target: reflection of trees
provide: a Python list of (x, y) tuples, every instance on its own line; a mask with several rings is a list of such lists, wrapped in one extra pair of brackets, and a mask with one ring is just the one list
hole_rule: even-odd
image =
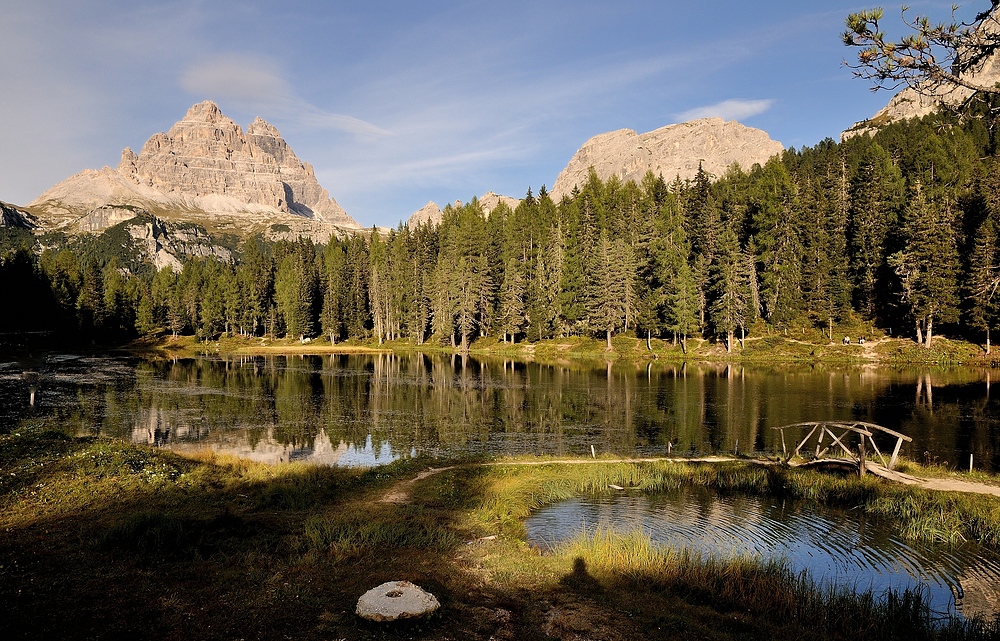
[[(739, 441), (741, 451), (781, 449), (770, 427), (811, 420), (866, 420), (897, 429), (916, 438), (910, 456), (920, 457), (925, 449), (953, 463), (966, 463), (972, 451), (977, 462), (999, 468), (1000, 409), (987, 393), (985, 374), (974, 370), (908, 371), (821, 368), (751, 368), (739, 365), (566, 363), (548, 365), (503, 360), (402, 353), (358, 355), (253, 357), (139, 362), (133, 375), (91, 386), (79, 384), (51, 410), (58, 421), (80, 432), (99, 432), (145, 442), (239, 442), (252, 448), (266, 441), (299, 452), (324, 447), (363, 447), (369, 438), (377, 449), (386, 442), (394, 452), (441, 451), (533, 452), (559, 454), (585, 454), (592, 444), (599, 453), (664, 454), (670, 442), (676, 452), (720, 450), (731, 452)], [(321, 431), (330, 442), (315, 443)]]

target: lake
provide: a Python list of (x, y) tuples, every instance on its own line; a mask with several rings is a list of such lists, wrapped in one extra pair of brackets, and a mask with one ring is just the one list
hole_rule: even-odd
[(641, 529), (654, 543), (667, 548), (690, 551), (705, 557), (731, 558), (742, 557), (781, 561), (796, 574), (806, 571), (816, 583), (882, 594), (887, 590), (920, 590), (934, 612), (940, 617), (957, 615), (992, 617), (1000, 608), (1000, 554), (972, 543), (951, 546), (902, 540), (890, 525), (866, 519), (862, 512), (826, 506), (814, 502), (720, 493), (704, 488), (694, 487), (661, 495), (646, 496), (621, 493), (615, 496), (574, 499), (545, 507), (530, 516), (525, 525), (529, 543), (546, 551), (583, 534), (592, 535), (598, 531), (628, 532)]
[[(967, 468), (971, 453), (976, 468), (1000, 471), (1000, 395), (991, 392), (992, 371), (965, 368), (908, 370), (814, 366), (757, 367), (719, 364), (671, 364), (539, 363), (406, 352), (398, 354), (344, 354), (317, 356), (273, 356), (150, 360), (127, 357), (57, 354), (0, 363), (0, 419), (8, 430), (29, 419), (80, 434), (101, 434), (182, 451), (212, 449), (268, 462), (309, 461), (325, 465), (376, 466), (404, 457), (527, 454), (570, 456), (612, 454), (623, 456), (781, 451), (774, 427), (807, 420), (867, 420), (903, 432), (915, 439), (902, 450), (907, 457)], [(23, 378), (24, 370), (38, 372), (37, 381)]]

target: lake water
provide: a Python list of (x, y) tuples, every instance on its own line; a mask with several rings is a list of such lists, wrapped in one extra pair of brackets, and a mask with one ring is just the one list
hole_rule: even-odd
[[(1000, 389), (991, 394), (992, 371), (961, 368), (950, 370), (900, 370), (796, 366), (761, 368), (719, 365), (609, 364), (546, 364), (408, 353), (384, 354), (148, 360), (116, 357), (57, 355), (0, 363), (0, 429), (12, 429), (22, 420), (42, 421), (81, 434), (102, 434), (183, 451), (213, 449), (270, 462), (297, 460), (344, 466), (377, 466), (403, 457), (484, 454), (589, 455), (592, 446), (599, 453), (625, 456), (724, 452), (780, 452), (780, 440), (771, 427), (809, 420), (866, 420), (903, 432), (915, 439), (903, 449), (903, 455), (966, 467), (971, 453), (977, 468), (1000, 471)], [(37, 371), (37, 384), (22, 379), (22, 370)]]
[(784, 561), (794, 573), (808, 572), (812, 579), (824, 585), (835, 585), (882, 594), (887, 590), (921, 589), (935, 612), (942, 616), (958, 614), (991, 616), (1000, 609), (1000, 555), (973, 544), (949, 546), (903, 541), (889, 527), (866, 520), (858, 511), (837, 509), (802, 501), (787, 501), (766, 497), (718, 494), (703, 488), (690, 489), (657, 496), (618, 495), (610, 497), (569, 500), (540, 510), (525, 522), (529, 542), (545, 550), (585, 533), (608, 530), (624, 533), (640, 529), (658, 544), (678, 550), (689, 550), (704, 556), (731, 558), (739, 556)]

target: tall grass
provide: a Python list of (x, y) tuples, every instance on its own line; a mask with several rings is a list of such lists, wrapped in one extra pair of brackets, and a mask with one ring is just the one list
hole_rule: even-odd
[(490, 469), (480, 481), (482, 500), (472, 513), (482, 526), (518, 535), (523, 534), (523, 522), (533, 511), (550, 504), (578, 496), (608, 493), (613, 485), (644, 493), (666, 492), (689, 486), (703, 486), (722, 492), (735, 492), (814, 501), (825, 504), (862, 509), (868, 516), (894, 524), (907, 539), (951, 543), (974, 541), (1000, 548), (1000, 502), (995, 497), (962, 493), (944, 493), (897, 485), (875, 477), (840, 476), (779, 466), (739, 462), (723, 463), (670, 462), (608, 464), (597, 462), (593, 464), (520, 466), (498, 466)]
[(780, 636), (788, 636), (788, 628), (809, 629), (811, 638), (844, 637), (892, 639), (992, 639), (1000, 635), (1000, 618), (991, 621), (939, 619), (933, 614), (920, 591), (856, 592), (848, 587), (817, 586), (806, 574), (794, 574), (782, 563), (748, 558), (716, 559), (659, 547), (643, 532), (621, 533), (600, 529), (594, 534), (580, 536), (557, 549), (556, 554), (568, 561), (573, 559), (575, 575), (593, 574), (607, 584), (638, 590), (640, 594), (666, 592), (677, 595), (690, 603), (701, 603), (723, 612), (751, 612), (760, 620), (767, 621), (773, 633), (786, 628)]
[(393, 511), (382, 515), (354, 511), (331, 516), (313, 516), (306, 520), (304, 527), (304, 535), (312, 549), (337, 554), (352, 554), (389, 548), (417, 548), (442, 551), (456, 546), (459, 542), (457, 535), (439, 525), (423, 514), (419, 507), (409, 506), (397, 506)]

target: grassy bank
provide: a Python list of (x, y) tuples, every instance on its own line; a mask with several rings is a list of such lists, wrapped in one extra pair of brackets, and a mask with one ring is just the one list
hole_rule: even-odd
[[(642, 536), (602, 534), (577, 541), (552, 554), (542, 554), (524, 543), (523, 519), (536, 508), (568, 497), (607, 492), (612, 484), (650, 493), (697, 483), (726, 492), (764, 493), (859, 507), (875, 517), (906, 522), (909, 536), (946, 540), (975, 539), (1000, 547), (1000, 501), (986, 497), (940, 494), (889, 486), (874, 479), (843, 478), (752, 464), (639, 463), (459, 465), (406, 486), (410, 494), (397, 503), (381, 501), (387, 491), (427, 468), (418, 460), (365, 471), (286, 465), (274, 467), (206, 454), (191, 458), (106, 440), (72, 438), (28, 425), (0, 437), (0, 573), (0, 638), (317, 639), (572, 639), (901, 638), (990, 638), (998, 629), (965, 624), (932, 630), (920, 600), (819, 591), (780, 566), (744, 561), (715, 562), (660, 550)], [(444, 607), (429, 621), (393, 626), (364, 623), (352, 614), (357, 598), (370, 587), (392, 579), (408, 579), (437, 594)]]
[[(858, 345), (856, 333), (852, 344), (842, 345), (840, 337), (833, 341), (818, 331), (797, 333), (763, 333), (749, 337), (741, 346), (737, 341), (730, 353), (720, 342), (697, 338), (690, 339), (686, 350), (668, 340), (652, 339), (647, 347), (646, 339), (623, 333), (612, 340), (612, 350), (608, 352), (605, 341), (589, 338), (573, 337), (530, 342), (504, 343), (495, 337), (483, 338), (471, 342), (468, 354), (540, 361), (603, 360), (689, 362), (780, 363), (821, 363), (841, 365), (877, 365), (896, 366), (929, 365), (968, 365), (980, 367), (1000, 367), (1000, 358), (995, 354), (987, 356), (979, 345), (943, 337), (935, 338), (931, 348), (927, 349), (908, 338), (893, 338), (882, 335), (870, 336), (866, 344)], [(271, 339), (263, 338), (221, 337), (215, 340), (200, 341), (191, 336), (139, 340), (128, 347), (135, 352), (181, 357), (217, 355), (315, 354), (399, 351), (452, 354), (460, 351), (447, 345), (433, 341), (420, 345), (404, 340), (382, 343), (372, 340), (354, 340), (333, 344), (322, 336), (307, 342), (289, 338)]]

